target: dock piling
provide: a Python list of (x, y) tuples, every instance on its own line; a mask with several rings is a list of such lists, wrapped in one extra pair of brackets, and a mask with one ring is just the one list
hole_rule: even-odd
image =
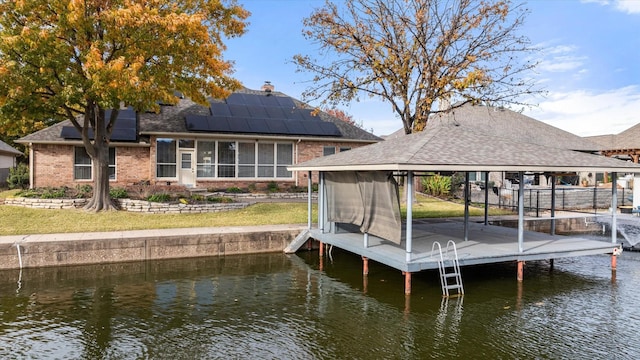
[(523, 279), (524, 261), (518, 261), (517, 266), (517, 281), (522, 283)]

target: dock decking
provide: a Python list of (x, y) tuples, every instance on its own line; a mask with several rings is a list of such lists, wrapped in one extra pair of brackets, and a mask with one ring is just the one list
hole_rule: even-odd
[(513, 261), (529, 261), (598, 254), (611, 254), (619, 246), (607, 241), (594, 240), (583, 237), (553, 235), (529, 231), (524, 232), (523, 252), (518, 252), (517, 229), (469, 222), (468, 241), (464, 241), (464, 225), (462, 220), (452, 219), (438, 219), (413, 221), (412, 251), (410, 261), (406, 260), (405, 239), (400, 245), (369, 235), (368, 246), (365, 247), (363, 234), (340, 231), (336, 233), (324, 233), (318, 229), (309, 230), (309, 236), (325, 244), (329, 244), (405, 272), (413, 272), (438, 268), (439, 253), (432, 254), (433, 242), (439, 242), (444, 252), (448, 241), (453, 240), (456, 244), (460, 266)]

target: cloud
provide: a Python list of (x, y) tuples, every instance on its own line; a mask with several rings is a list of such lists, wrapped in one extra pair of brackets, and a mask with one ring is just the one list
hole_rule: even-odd
[(552, 73), (575, 71), (580, 72), (585, 69), (581, 69), (588, 58), (585, 56), (579, 56), (574, 54), (578, 51), (578, 47), (574, 45), (560, 45), (550, 46), (546, 44), (541, 44), (537, 46), (544, 50), (541, 51), (542, 58), (536, 69), (545, 72), (554, 72)]
[(631, 14), (640, 14), (640, 2), (636, 0), (618, 0), (615, 5), (616, 9)]
[(580, 90), (565, 92), (550, 92), (546, 100), (542, 101), (537, 108), (525, 110), (524, 114), (531, 117), (580, 136), (587, 136), (619, 133), (631, 127), (640, 121), (636, 114), (640, 113), (640, 87), (635, 85), (599, 92)]
[(581, 0), (582, 3), (593, 3), (598, 4), (602, 6), (613, 6), (616, 10), (630, 14), (640, 14), (640, 1), (636, 0)]

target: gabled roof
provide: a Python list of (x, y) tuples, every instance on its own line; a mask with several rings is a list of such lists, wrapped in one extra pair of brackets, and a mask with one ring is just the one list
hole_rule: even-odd
[(5, 154), (17, 156), (22, 155), (22, 152), (12, 147), (4, 142), (0, 140), (0, 154)]
[[(228, 100), (209, 99), (211, 106), (203, 106), (183, 97), (175, 106), (161, 105), (161, 113), (140, 113), (138, 130), (143, 140), (150, 135), (165, 136), (194, 136), (199, 137), (211, 135), (236, 135), (249, 137), (254, 136), (280, 138), (304, 138), (327, 139), (342, 141), (360, 141), (370, 143), (380, 141), (380, 138), (366, 131), (323, 112), (309, 116), (314, 109), (303, 103), (282, 93), (273, 91), (269, 92), (243, 89), (232, 94), (228, 99), (248, 98), (252, 101), (260, 101), (262, 97), (269, 97), (269, 101), (280, 100), (286, 104), (293, 104), (291, 111), (293, 115), (286, 114), (280, 111), (281, 115), (264, 118), (265, 109), (258, 106), (232, 104), (244, 115), (233, 116), (233, 114), (217, 114), (214, 110), (221, 107), (213, 104), (226, 105)], [(57, 143), (66, 141), (61, 133), (72, 124), (67, 120), (40, 131), (21, 138), (18, 142), (25, 143)], [(254, 119), (264, 125), (275, 124), (279, 127), (271, 127), (262, 131), (256, 126), (249, 126)], [(294, 117), (304, 113), (304, 125), (314, 125), (306, 128), (301, 126)], [(246, 109), (260, 110), (262, 115), (254, 115)], [(216, 126), (207, 127), (207, 121), (214, 124)], [(289, 124), (295, 126), (296, 130), (290, 130)], [(330, 132), (324, 131), (317, 129), (330, 129)]]
[(582, 171), (615, 172), (640, 172), (640, 165), (602, 156), (532, 143), (525, 143), (520, 141), (483, 133), (460, 126), (442, 126), (425, 131), (391, 139), (385, 141), (329, 156), (318, 158), (290, 167), (291, 170), (306, 171), (342, 171), (353, 170), (357, 171), (376, 170), (399, 171), (411, 170), (416, 171)]

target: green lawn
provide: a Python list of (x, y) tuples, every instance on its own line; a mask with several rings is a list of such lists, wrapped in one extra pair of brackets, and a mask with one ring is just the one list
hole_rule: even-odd
[[(276, 224), (307, 224), (307, 203), (258, 203), (244, 209), (218, 213), (194, 214), (146, 214), (127, 212), (88, 213), (81, 210), (59, 210), (33, 209), (4, 205), (0, 207), (0, 235), (9, 235), (78, 232), (88, 232), (176, 228), (265, 225)], [(463, 217), (464, 209), (461, 204), (420, 196), (413, 207), (414, 218), (437, 217)], [(472, 208), (469, 213), (473, 216), (483, 215), (483, 208)], [(491, 209), (490, 214), (494, 215), (507, 213), (503, 210)], [(11, 196), (11, 193), (0, 192), (0, 197)], [(314, 205), (313, 220), (317, 219), (316, 206)], [(403, 206), (403, 217), (406, 212)]]

